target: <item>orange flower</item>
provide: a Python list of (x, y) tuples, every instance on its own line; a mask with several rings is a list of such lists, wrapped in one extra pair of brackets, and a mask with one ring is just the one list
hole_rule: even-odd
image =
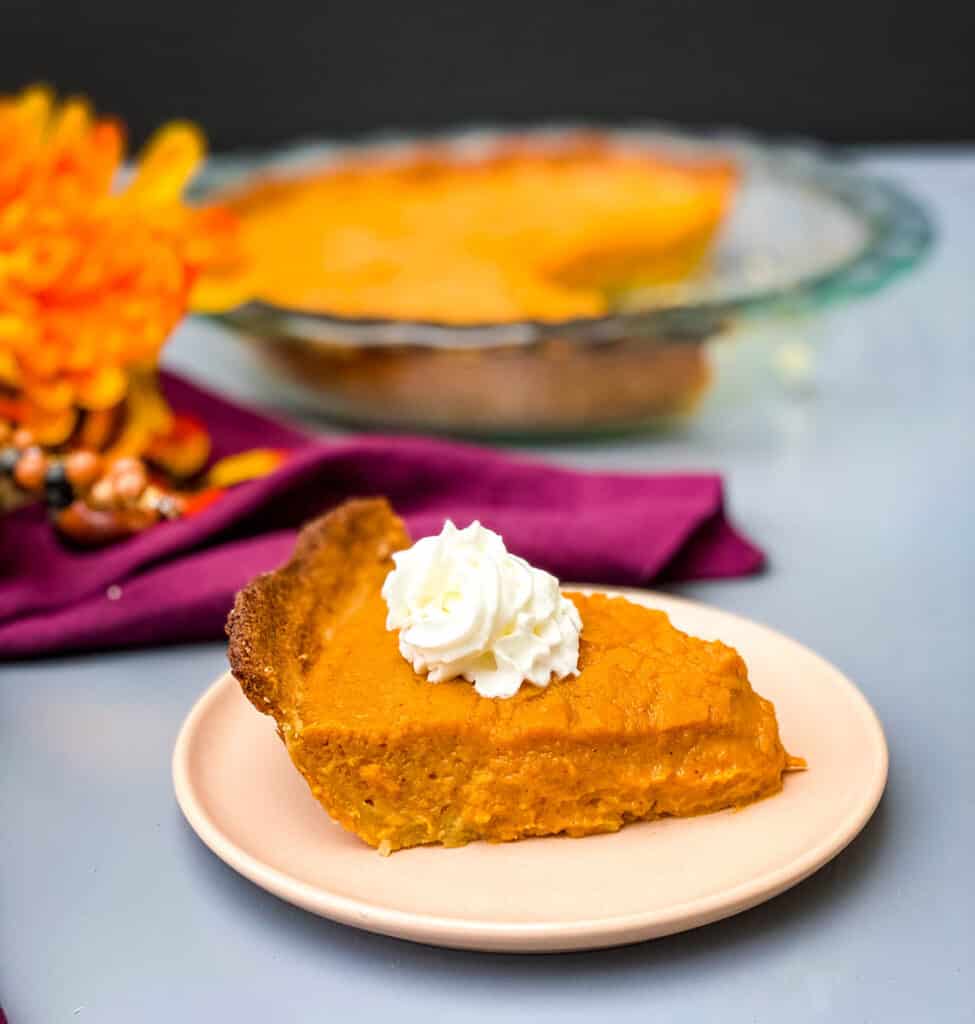
[(183, 192), (204, 155), (204, 141), (195, 126), (179, 123), (168, 124), (152, 139), (126, 182), (120, 166), (124, 156), (124, 131), (116, 120), (94, 117), (87, 103), (74, 98), (58, 104), (49, 90), (36, 86), (13, 98), (0, 99), (0, 411), (31, 428), (41, 444), (58, 444), (75, 428), (78, 413), (112, 408), (126, 396), (132, 376), (153, 370), (163, 343), (187, 310), (195, 281), (202, 269), (222, 266), (234, 259), (235, 220), (220, 208), (197, 209), (184, 203)]

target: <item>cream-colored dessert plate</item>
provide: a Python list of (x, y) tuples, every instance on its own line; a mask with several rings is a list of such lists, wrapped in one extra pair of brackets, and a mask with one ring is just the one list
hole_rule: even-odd
[(474, 843), (460, 849), (414, 848), (384, 858), (328, 818), (293, 767), (269, 717), (256, 713), (229, 674), (215, 683), (196, 704), (183, 725), (174, 751), (173, 776), (179, 806), (203, 842), (237, 872), (284, 900), (347, 925), (429, 944), (493, 951), (559, 951), (609, 946), (653, 938), (715, 921), (765, 901), (809, 876), (843, 849), (866, 824), (881, 797), (887, 777), (887, 750), (882, 728), (865, 698), (838, 670), (800, 644), (761, 625), (703, 605), (645, 591), (621, 591), (632, 600), (665, 610), (678, 628), (707, 639), (722, 639), (744, 655), (755, 690), (774, 701), (786, 749), (807, 759), (809, 771), (787, 775), (782, 793), (739, 811), (632, 825), (615, 834), (576, 839), (556, 837), (502, 844)]

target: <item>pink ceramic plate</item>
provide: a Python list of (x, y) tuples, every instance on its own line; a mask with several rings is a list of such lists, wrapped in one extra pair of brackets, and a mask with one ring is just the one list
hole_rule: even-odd
[(632, 825), (615, 834), (576, 839), (555, 837), (497, 845), (477, 842), (461, 849), (417, 848), (382, 857), (327, 818), (292, 765), (270, 719), (255, 712), (228, 674), (213, 685), (193, 708), (176, 742), (173, 769), (177, 800), (193, 829), (222, 860), (261, 887), (305, 909), (352, 926), (430, 944), (493, 951), (559, 951), (610, 946), (661, 936), (715, 921), (767, 900), (810, 875), (842, 850), (866, 824), (885, 789), (888, 753), (880, 724), (864, 697), (839, 671), (801, 645), (765, 627), (703, 605), (647, 592), (625, 591), (627, 598), (665, 610), (679, 628), (708, 639), (720, 638), (743, 653), (755, 689), (775, 702), (785, 746), (809, 761), (809, 771), (787, 776), (781, 794), (740, 811)]

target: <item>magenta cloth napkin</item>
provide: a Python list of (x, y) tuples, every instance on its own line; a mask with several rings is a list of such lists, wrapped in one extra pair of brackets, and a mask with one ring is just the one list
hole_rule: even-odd
[(564, 580), (638, 586), (662, 576), (672, 579), (740, 576), (760, 569), (764, 555), (729, 524), (724, 514), (722, 479), (713, 475), (634, 475), (573, 472), (471, 446), (419, 438), (364, 436), (325, 440), (313, 437), (209, 393), (173, 375), (164, 376), (164, 387), (175, 409), (202, 417), (211, 429), (215, 458), (254, 447), (285, 448), (293, 453), (275, 473), (232, 490), (201, 512), (97, 551), (72, 550), (60, 544), (39, 506), (26, 507), (0, 520), (0, 659), (69, 651), (219, 639), (235, 592), (256, 574), (275, 568), (290, 556), (297, 526), (351, 496), (387, 495), (415, 538), (439, 531), (446, 517), (463, 526), (475, 518), (503, 535), (509, 549)]

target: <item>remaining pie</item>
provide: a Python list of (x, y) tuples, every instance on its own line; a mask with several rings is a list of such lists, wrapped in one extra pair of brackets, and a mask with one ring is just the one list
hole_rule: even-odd
[(259, 299), (280, 307), (351, 317), (467, 324), (533, 320), (558, 321), (606, 314), (622, 292), (683, 278), (700, 262), (728, 206), (738, 176), (729, 159), (671, 155), (593, 133), (552, 139), (512, 137), (473, 154), (433, 143), (402, 150), (365, 154), (301, 174), (256, 181), (223, 198), (239, 217), (245, 260), (222, 280), (219, 275), (204, 282), (220, 295)]
[(676, 630), (665, 615), (616, 597), (571, 594), (582, 618), (578, 676), (552, 681), (544, 689), (525, 684), (511, 699), (483, 698), (463, 679), (433, 684), (415, 673), (398, 649), (397, 636), (386, 629), (382, 584), (393, 566), (391, 554), (411, 544), (403, 524), (383, 499), (349, 502), (304, 529), (292, 560), (280, 570), (258, 578), (239, 594), (228, 624), (231, 669), (255, 708), (274, 717), (292, 760), (330, 816), (382, 852), (432, 842), (454, 847), (479, 838), (498, 841), (561, 833), (577, 836), (616, 830), (628, 822), (667, 816), (687, 816), (740, 806), (779, 791), (783, 773), (802, 764), (783, 749), (772, 704), (752, 691), (741, 656), (720, 642), (705, 642)]
[[(594, 130), (501, 134), (469, 144), (426, 140), (406, 145), (352, 147), (328, 161), (251, 177), (219, 195), (240, 221), (241, 258), (212, 269), (195, 286), (197, 305), (226, 313), (227, 324), (260, 342), (261, 357), (311, 394), (331, 417), (403, 428), (501, 434), (628, 429), (687, 415), (706, 391), (712, 374), (706, 342), (728, 326), (724, 315), (643, 319), (611, 314), (684, 305), (696, 287), (686, 281), (704, 261), (732, 203), (741, 174), (729, 150), (664, 146), (647, 137)], [(461, 330), (475, 325), (505, 325), (534, 322), (484, 334)]]

